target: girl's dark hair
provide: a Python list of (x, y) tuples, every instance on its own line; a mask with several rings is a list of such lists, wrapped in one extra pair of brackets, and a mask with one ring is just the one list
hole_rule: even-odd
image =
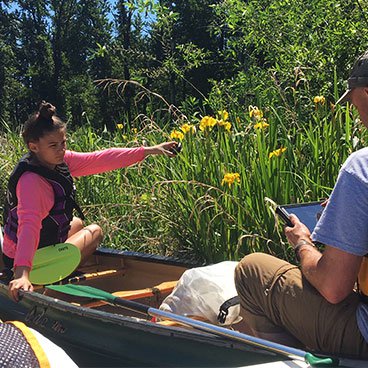
[(30, 142), (36, 142), (46, 134), (49, 133), (66, 128), (66, 124), (56, 115), (56, 107), (46, 101), (42, 101), (39, 106), (38, 111), (32, 114), (25, 123), (24, 128), (22, 134), (24, 141), (27, 145)]

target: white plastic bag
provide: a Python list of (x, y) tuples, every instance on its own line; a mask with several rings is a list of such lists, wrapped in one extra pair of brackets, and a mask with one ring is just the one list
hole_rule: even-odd
[[(229, 299), (237, 295), (234, 280), (234, 269), (239, 262), (225, 261), (223, 262), (203, 267), (193, 268), (184, 272), (171, 294), (167, 296), (161, 304), (160, 309), (166, 311), (182, 315), (195, 316), (202, 317), (214, 324), (220, 324), (217, 319), (222, 304)], [(223, 325), (229, 325), (239, 322), (242, 318), (239, 316), (240, 312), (240, 304), (230, 307), (229, 312)]]

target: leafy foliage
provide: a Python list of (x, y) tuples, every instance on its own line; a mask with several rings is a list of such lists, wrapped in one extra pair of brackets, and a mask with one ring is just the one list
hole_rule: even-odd
[(69, 123), (70, 148), (85, 151), (112, 146), (133, 146), (147, 142), (151, 144), (172, 138), (183, 140), (183, 152), (174, 160), (156, 156), (132, 168), (78, 180), (80, 199), (91, 221), (97, 221), (105, 227), (106, 243), (119, 247), (190, 256), (201, 261), (214, 262), (223, 259), (236, 259), (247, 252), (263, 250), (286, 257), (290, 255), (272, 213), (272, 203), (304, 202), (328, 196), (341, 165), (349, 153), (365, 145), (367, 139), (350, 107), (335, 107), (334, 102), (343, 89), (351, 64), (368, 46), (368, 5), (360, 0), (270, 0), (211, 0), (189, 1), (117, 0), (113, 6), (105, 0), (83, 1), (19, 0), (1, 2), (0, 7), (0, 122), (1, 138), (0, 163), (3, 175), (8, 174), (23, 150), (17, 130), (40, 98), (52, 101)]
[[(77, 179), (78, 197), (89, 222), (99, 222), (104, 228), (106, 245), (149, 252), (176, 255), (201, 262), (216, 262), (226, 259), (237, 259), (248, 252), (265, 251), (286, 258), (292, 258), (274, 214), (274, 204), (311, 201), (328, 197), (341, 165), (350, 153), (366, 144), (367, 134), (359, 126), (350, 108), (330, 108), (321, 98), (310, 113), (310, 119), (302, 125), (286, 125), (272, 106), (263, 111), (252, 105), (247, 112), (221, 110), (211, 117), (187, 119), (183, 116), (172, 131), (168, 125), (162, 129), (153, 122), (146, 120), (141, 130), (120, 123), (115, 133), (93, 129), (85, 116), (87, 125), (69, 134), (69, 148), (79, 151), (90, 151), (116, 146), (136, 146), (145, 141), (151, 145), (168, 139), (169, 134), (182, 140), (183, 150), (176, 158), (150, 157), (140, 164), (129, 168), (83, 178)], [(19, 135), (8, 130), (0, 155), (0, 163), (3, 175), (1, 179), (3, 184), (23, 150)], [(11, 151), (9, 147), (18, 147), (17, 151)]]
[(138, 114), (148, 114), (163, 107), (158, 100), (153, 104), (135, 98), (139, 92), (130, 85), (119, 97), (113, 92), (96, 87), (95, 81), (107, 78), (136, 81), (160, 94), (173, 105), (180, 105), (193, 96), (208, 113), (218, 105), (258, 104), (264, 99), (274, 106), (282, 108), (290, 120), (306, 118), (310, 104), (309, 95), (323, 94), (332, 100), (336, 92), (332, 88), (332, 78), (334, 71), (338, 77), (336, 88), (340, 91), (352, 62), (367, 46), (367, 5), (361, 1), (321, 0), (300, 2), (296, 0), (249, 1), (235, 0), (168, 1), (138, 0), (109, 2), (105, 0), (84, 1), (20, 0), (3, 2), (0, 13), (1, 19), (2, 58), (4, 65), (0, 74), (0, 90), (4, 96), (1, 100), (0, 116), (16, 127), (24, 120), (36, 102), (41, 99), (49, 100), (57, 106), (60, 113), (68, 117), (74, 127), (83, 124), (82, 113), (87, 112), (96, 127), (114, 130), (115, 122), (123, 120), (131, 123)]

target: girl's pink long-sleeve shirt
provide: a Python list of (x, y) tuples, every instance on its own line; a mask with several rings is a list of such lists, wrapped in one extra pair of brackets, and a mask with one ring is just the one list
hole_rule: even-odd
[[(44, 177), (32, 172), (25, 172), (20, 178), (17, 184), (16, 191), (18, 202), (17, 214), (18, 216), (17, 245), (4, 234), (3, 252), (9, 257), (14, 259), (14, 267), (23, 266), (32, 267), (33, 258), (39, 242), (41, 225), (44, 218), (48, 216), (49, 212), (54, 204), (54, 193), (52, 187)], [(66, 151), (64, 159), (69, 168), (70, 172), (73, 177), (78, 177), (101, 173), (128, 166), (143, 160), (145, 156), (143, 147), (136, 148), (112, 148), (100, 151), (86, 153), (82, 153), (71, 151)]]

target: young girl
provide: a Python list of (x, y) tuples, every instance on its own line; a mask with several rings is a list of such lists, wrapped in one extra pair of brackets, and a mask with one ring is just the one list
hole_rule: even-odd
[(3, 259), (6, 267), (14, 270), (14, 278), (9, 284), (9, 293), (14, 300), (18, 300), (18, 290), (32, 291), (33, 287), (29, 279), (29, 273), (32, 267), (32, 261), (37, 248), (63, 242), (72, 243), (81, 250), (81, 262), (91, 255), (102, 240), (102, 231), (99, 225), (93, 224), (84, 227), (82, 220), (73, 216), (73, 208), (79, 209), (74, 199), (75, 195), (75, 189), (72, 178), (100, 173), (128, 166), (140, 161), (149, 155), (166, 155), (172, 158), (176, 154), (169, 151), (175, 147), (176, 142), (166, 142), (152, 147), (124, 148), (113, 148), (87, 153), (82, 153), (66, 150), (66, 126), (55, 114), (55, 107), (49, 103), (42, 101), (38, 111), (32, 115), (25, 124), (23, 138), (29, 151), (19, 162), (13, 171), (9, 180), (4, 216)]

